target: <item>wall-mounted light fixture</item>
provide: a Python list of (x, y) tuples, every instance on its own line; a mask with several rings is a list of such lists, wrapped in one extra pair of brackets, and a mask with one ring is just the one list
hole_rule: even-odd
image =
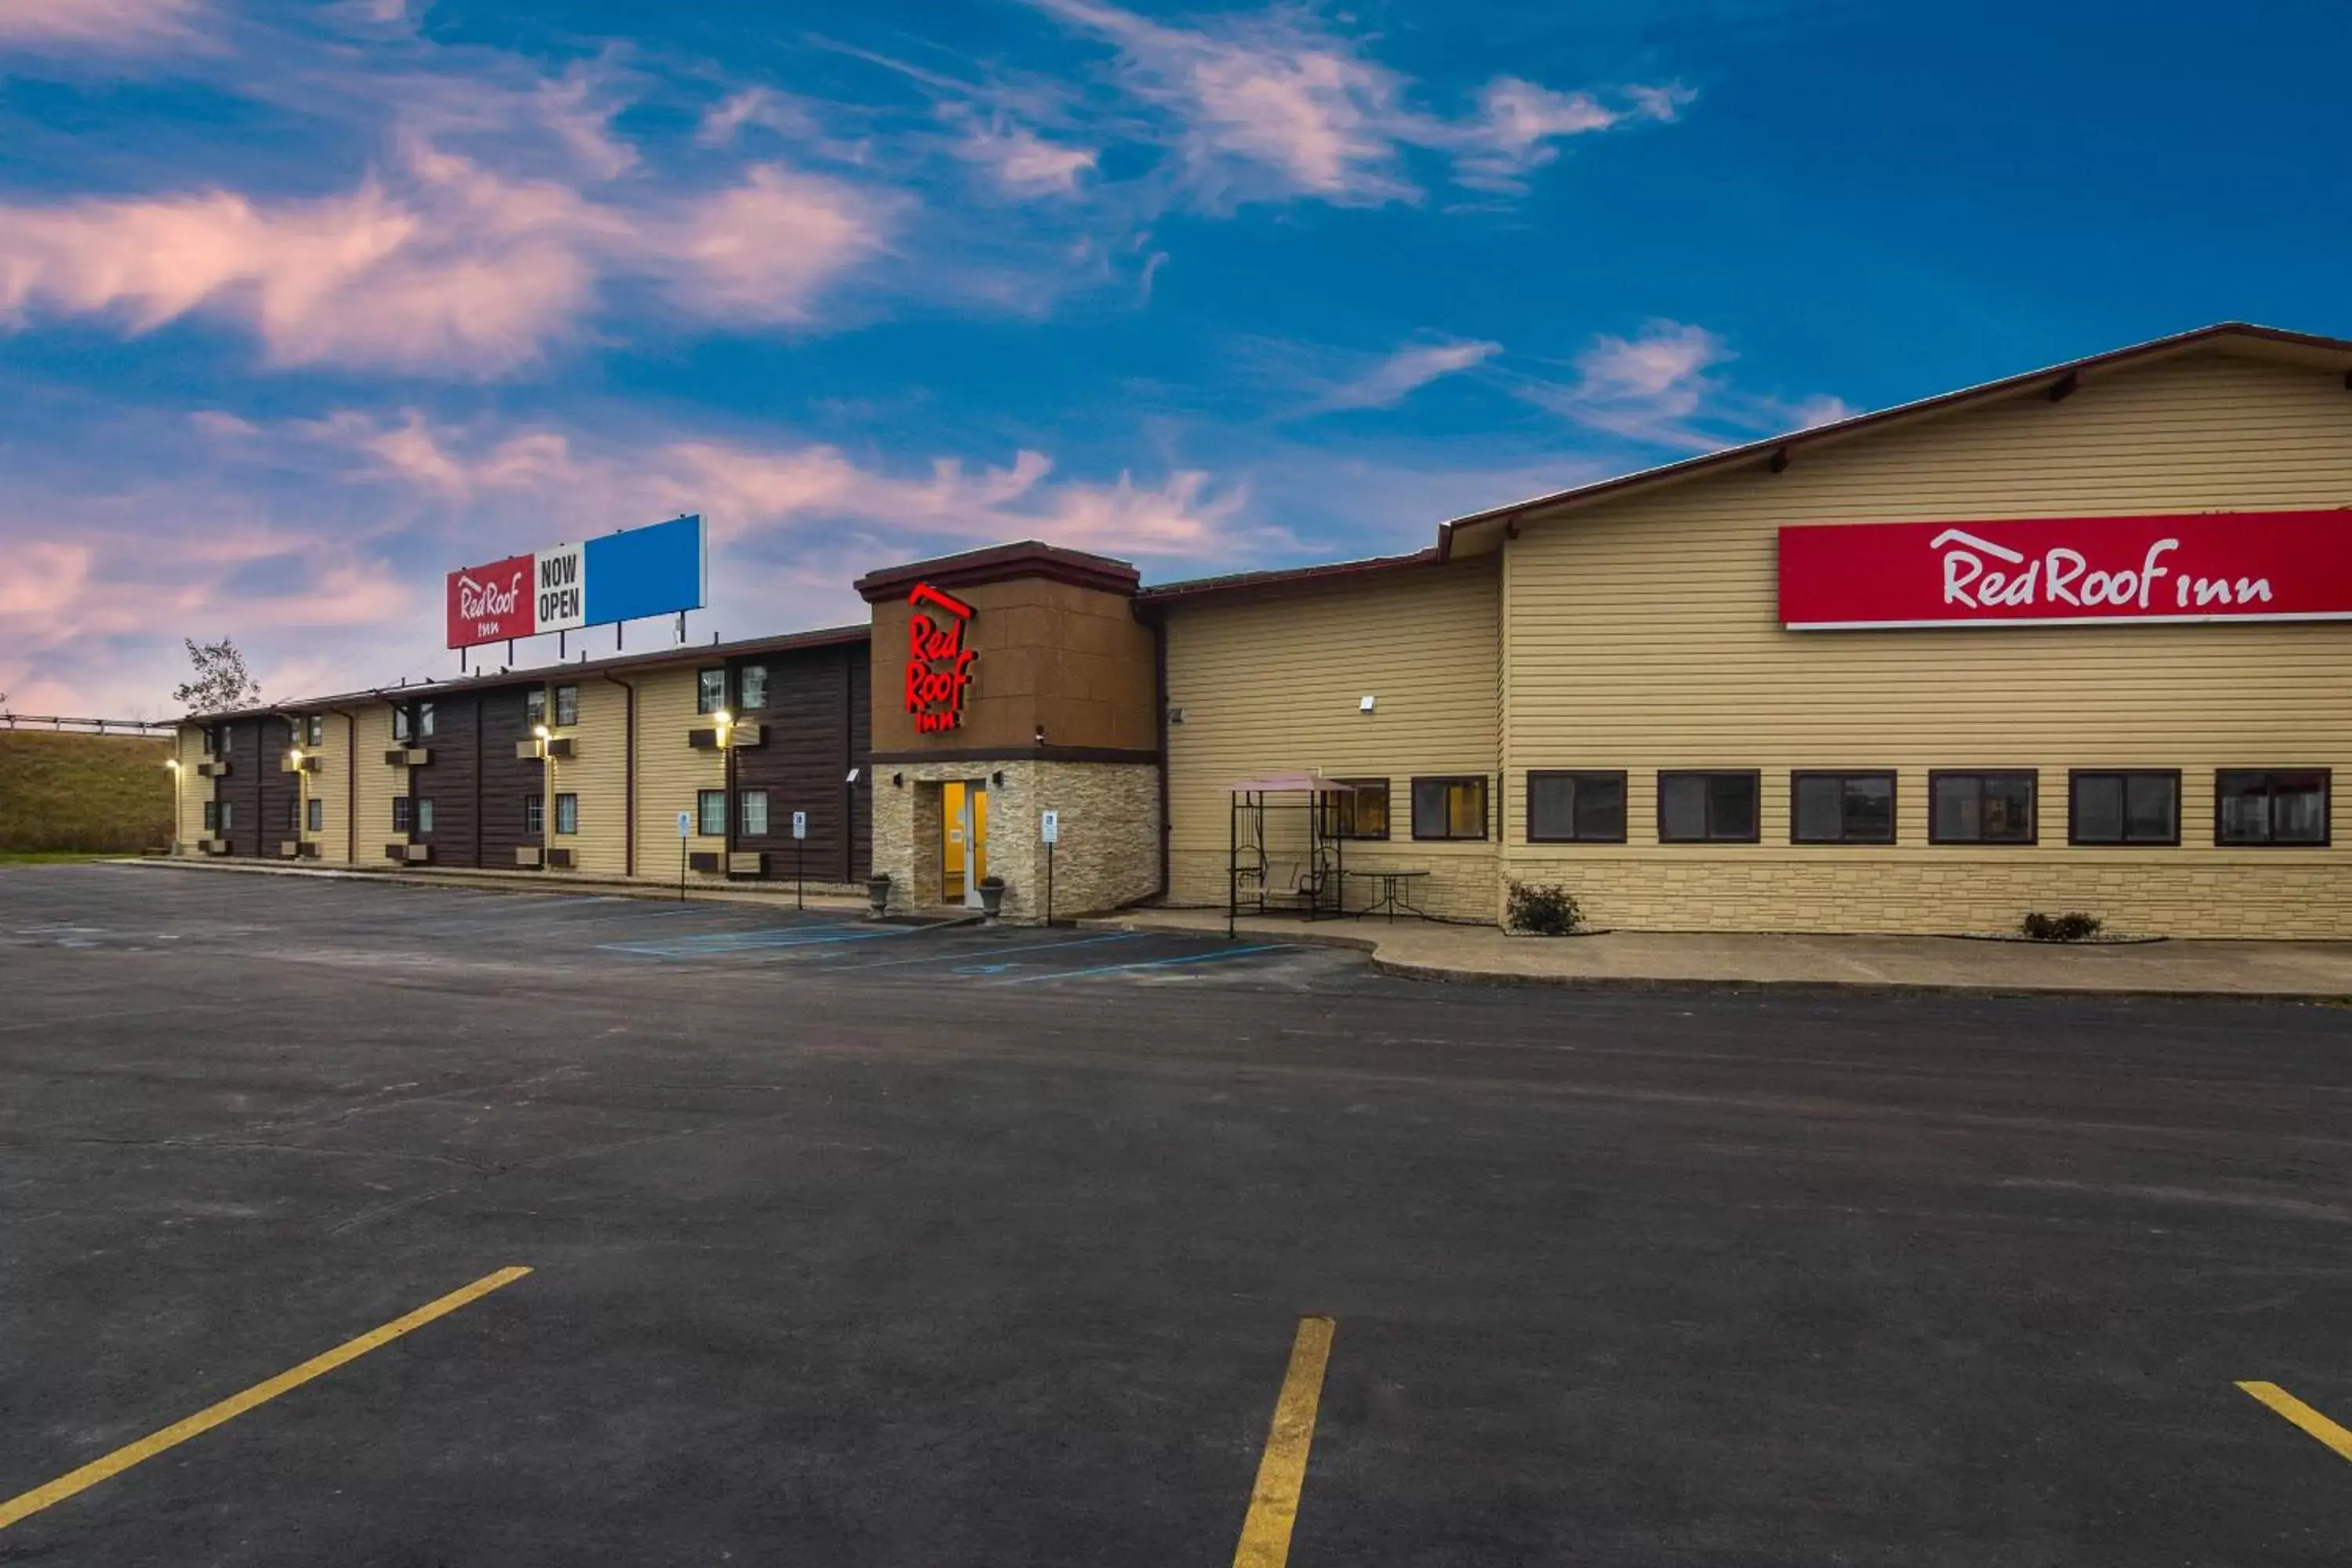
[(1000, 788), (1003, 786), (1005, 775), (1001, 769), (993, 773), (992, 776), (992, 782), (993, 785)]
[(897, 787), (904, 787), (905, 781), (903, 773), (894, 773), (891, 779), (892, 786)]
[(1167, 722), (1171, 725), (1181, 725), (1186, 721), (1184, 707), (1179, 706), (1171, 706), (1167, 710)]
[(1359, 710), (1363, 713), (1373, 713), (1376, 710), (1376, 696), (1372, 694), (1365, 694), (1360, 699)]
[(1040, 724), (1034, 727), (1034, 744), (1041, 749), (1047, 745), (1046, 732), (1044, 725)]
[(861, 769), (854, 767), (848, 771), (845, 780), (846, 784), (855, 784), (860, 776)]

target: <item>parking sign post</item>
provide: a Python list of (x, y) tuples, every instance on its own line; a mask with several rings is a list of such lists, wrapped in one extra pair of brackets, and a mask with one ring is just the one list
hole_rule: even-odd
[(681, 810), (677, 816), (677, 824), (680, 847), (680, 869), (679, 898), (682, 902), (687, 897), (688, 841), (693, 825), (693, 813)]
[(1041, 838), (1046, 848), (1046, 868), (1045, 910), (1045, 923), (1050, 928), (1053, 922), (1055, 847), (1058, 838), (1058, 810), (1047, 809), (1041, 812), (1040, 824)]
[(793, 813), (792, 831), (795, 845), (795, 910), (804, 909), (803, 894), (804, 879), (804, 850), (807, 835), (807, 812), (796, 811)]

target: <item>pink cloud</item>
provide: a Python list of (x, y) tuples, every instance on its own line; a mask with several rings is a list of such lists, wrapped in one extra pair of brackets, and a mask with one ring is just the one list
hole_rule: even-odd
[(743, 184), (692, 201), (667, 250), (674, 266), (672, 290), (684, 302), (702, 313), (732, 319), (797, 322), (808, 319), (814, 296), (834, 278), (881, 248), (887, 221), (882, 203), (841, 183), (765, 164), (752, 168)]
[(95, 47), (124, 52), (194, 37), (193, 25), (204, 9), (197, 0), (0, 0), (0, 46), (40, 47), (45, 46)]
[(1078, 188), (1081, 176), (1094, 170), (1099, 159), (1097, 151), (1051, 142), (1025, 128), (1007, 123), (1001, 115), (982, 123), (974, 122), (952, 150), (958, 158), (986, 172), (1003, 193), (1016, 196), (1069, 195)]

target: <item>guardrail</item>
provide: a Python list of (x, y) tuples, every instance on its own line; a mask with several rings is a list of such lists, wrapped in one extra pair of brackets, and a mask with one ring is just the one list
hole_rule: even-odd
[(56, 731), (167, 738), (177, 732), (176, 721), (154, 721), (22, 714), (0, 710), (0, 728), (10, 730), (30, 727), (46, 728)]

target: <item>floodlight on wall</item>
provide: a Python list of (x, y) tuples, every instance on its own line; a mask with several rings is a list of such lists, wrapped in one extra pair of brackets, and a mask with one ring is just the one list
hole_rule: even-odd
[(1360, 712), (1370, 714), (1376, 710), (1376, 694), (1365, 694), (1360, 699), (1359, 709)]
[(860, 776), (861, 769), (854, 767), (848, 771), (845, 780), (846, 784), (855, 784)]
[(1005, 775), (1002, 770), (996, 770), (992, 776), (992, 782), (993, 785), (1000, 788), (1003, 786)]
[(904, 773), (894, 773), (890, 781), (894, 787), (904, 787)]

